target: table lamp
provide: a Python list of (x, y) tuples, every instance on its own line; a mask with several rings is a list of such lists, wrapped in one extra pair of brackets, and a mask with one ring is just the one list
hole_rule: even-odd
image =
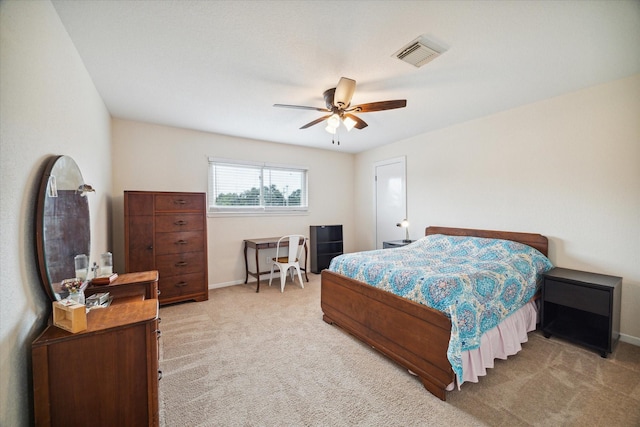
[(405, 218), (400, 222), (396, 224), (397, 226), (398, 227), (405, 228), (406, 232), (406, 236), (404, 240), (403, 241), (404, 243), (408, 243), (410, 242), (409, 233), (409, 223), (407, 219)]

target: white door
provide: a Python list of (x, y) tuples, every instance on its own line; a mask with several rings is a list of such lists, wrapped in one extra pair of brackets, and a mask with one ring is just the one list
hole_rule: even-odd
[(405, 229), (397, 226), (397, 224), (407, 217), (406, 198), (406, 162), (404, 157), (374, 163), (375, 185), (376, 248), (381, 249), (384, 241), (395, 240), (401, 240), (405, 238)]

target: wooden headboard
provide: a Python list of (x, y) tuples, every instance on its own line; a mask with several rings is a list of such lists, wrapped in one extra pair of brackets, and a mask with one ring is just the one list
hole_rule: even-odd
[(425, 235), (441, 234), (445, 235), (462, 236), (468, 236), (499, 239), (515, 241), (532, 247), (536, 249), (546, 256), (548, 255), (548, 239), (544, 236), (540, 234), (502, 231), (486, 230), (457, 228), (434, 226), (430, 226), (425, 229)]

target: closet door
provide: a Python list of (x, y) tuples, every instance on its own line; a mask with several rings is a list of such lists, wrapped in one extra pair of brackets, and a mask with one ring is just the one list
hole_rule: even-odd
[(404, 239), (405, 237), (405, 229), (395, 226), (407, 217), (406, 188), (406, 171), (405, 158), (401, 157), (384, 161), (378, 162), (374, 165), (375, 171), (376, 238), (376, 248), (379, 249), (383, 248), (383, 242)]

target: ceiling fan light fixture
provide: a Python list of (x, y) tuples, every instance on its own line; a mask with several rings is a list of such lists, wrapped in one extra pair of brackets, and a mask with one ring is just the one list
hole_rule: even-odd
[(329, 126), (335, 129), (336, 128), (338, 128), (340, 124), (340, 119), (339, 115), (334, 113), (332, 116), (327, 119), (328, 125)]
[(343, 123), (347, 130), (348, 131), (350, 131), (355, 126), (357, 122), (351, 118), (349, 117), (344, 117), (343, 119)]
[(403, 108), (406, 107), (406, 99), (401, 99), (372, 102), (351, 106), (351, 97), (355, 89), (356, 80), (342, 77), (336, 87), (325, 90), (323, 94), (326, 106), (326, 108), (284, 104), (274, 104), (274, 107), (303, 109), (304, 110), (314, 110), (325, 113), (328, 113), (300, 127), (300, 129), (306, 129), (310, 127), (326, 121), (326, 125), (325, 130), (332, 135), (336, 135), (342, 122), (348, 131), (354, 128), (361, 130), (365, 128), (369, 125), (356, 115), (351, 113), (365, 113)]

